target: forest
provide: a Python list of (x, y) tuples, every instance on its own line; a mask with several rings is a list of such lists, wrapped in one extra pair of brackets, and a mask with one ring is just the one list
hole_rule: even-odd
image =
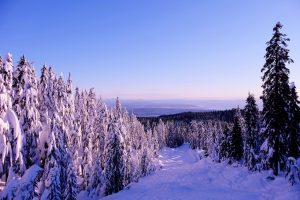
[(299, 100), (295, 84), (290, 81), (288, 64), (292, 63), (287, 46), (289, 39), (285, 34), (281, 32), (282, 25), (278, 22), (274, 27), (271, 39), (266, 43), (265, 63), (261, 69), (262, 77), (262, 92), (263, 109), (259, 110), (254, 95), (249, 92), (244, 108), (233, 108), (232, 110), (195, 113), (184, 113), (154, 118), (137, 117), (128, 113), (121, 105), (119, 97), (113, 108), (108, 108), (102, 99), (98, 97), (94, 89), (85, 89), (73, 88), (71, 75), (66, 79), (55, 74), (53, 67), (44, 65), (41, 70), (41, 76), (37, 77), (33, 64), (23, 55), (15, 67), (11, 53), (0, 59), (0, 157), (1, 199), (63, 199), (70, 200), (77, 199), (78, 194), (84, 191), (91, 198), (100, 198), (123, 190), (130, 184), (160, 169), (158, 158), (159, 151), (165, 147), (178, 147), (185, 143), (189, 143), (192, 149), (200, 149), (215, 162), (224, 162), (230, 165), (237, 165), (246, 166), (249, 171), (272, 171), (268, 178), (271, 180), (283, 174), (291, 185), (300, 184), (300, 113)]

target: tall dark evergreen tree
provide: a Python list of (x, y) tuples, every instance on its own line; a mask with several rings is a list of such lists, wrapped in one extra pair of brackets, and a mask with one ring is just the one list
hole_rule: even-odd
[(253, 95), (249, 93), (248, 97), (246, 101), (246, 105), (244, 109), (245, 128), (245, 132), (244, 157), (244, 162), (247, 167), (251, 170), (254, 169), (256, 162), (255, 155), (256, 145), (256, 141), (258, 137), (258, 117), (259, 113), (254, 96)]
[(229, 127), (227, 126), (229, 125), (225, 125), (223, 133), (221, 137), (220, 144), (220, 149), (219, 156), (220, 160), (223, 160), (228, 158), (229, 156), (230, 146), (229, 141), (231, 134), (230, 134), (231, 132)]
[(230, 146), (230, 150), (229, 154), (230, 160), (239, 161), (240, 161), (243, 155), (243, 147), (242, 130), (240, 120), (239, 115), (240, 117), (239, 108), (234, 118), (234, 122), (232, 130), (231, 137), (229, 144)]
[(290, 156), (296, 158), (300, 156), (300, 109), (299, 105), (300, 103), (294, 83), (291, 83), (290, 88), (291, 89), (290, 94), (289, 114), (290, 120), (289, 124), (288, 141), (288, 156)]
[(278, 22), (273, 29), (273, 37), (266, 43), (267, 45), (265, 57), (266, 61), (261, 71), (265, 74), (262, 76), (263, 84), (263, 96), (262, 94), (263, 108), (262, 114), (263, 120), (263, 133), (266, 139), (265, 144), (265, 153), (269, 156), (264, 156), (263, 164), (265, 169), (272, 168), (274, 175), (278, 175), (279, 169), (284, 169), (286, 161), (287, 151), (287, 136), (289, 121), (289, 96), (290, 92), (289, 83), (289, 69), (285, 66), (293, 61), (289, 55), (289, 51), (287, 48), (287, 42), (290, 40), (285, 36), (287, 35), (280, 32), (282, 25)]

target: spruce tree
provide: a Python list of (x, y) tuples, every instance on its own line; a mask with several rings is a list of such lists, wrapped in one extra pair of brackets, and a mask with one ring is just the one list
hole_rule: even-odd
[[(6, 177), (8, 180), (14, 177), (14, 172), (18, 175), (22, 175), (25, 169), (24, 166), (23, 159), (21, 151), (22, 151), (22, 139), (23, 137), (18, 117), (12, 108), (12, 97), (13, 93), (12, 89), (13, 83), (13, 62), (12, 55), (9, 53), (7, 56), (2, 68), (2, 75), (4, 80), (3, 84), (4, 84), (5, 89), (3, 88), (4, 95), (3, 93), (2, 97), (2, 101), (6, 101), (3, 107), (5, 111), (4, 116), (5, 122), (8, 123), (8, 131), (6, 132), (7, 150), (8, 150), (7, 155), (4, 161), (3, 171), (5, 171)], [(10, 167), (12, 167), (12, 173), (8, 173)]]
[(240, 113), (239, 108), (234, 118), (233, 129), (232, 127), (231, 137), (229, 141), (230, 150), (229, 154), (230, 160), (239, 161), (240, 161), (243, 155), (243, 147), (242, 130), (240, 120), (239, 115), (240, 117), (239, 111)]
[(254, 96), (255, 95), (249, 94), (246, 100), (246, 104), (244, 109), (245, 129), (244, 159), (245, 164), (250, 170), (254, 169), (256, 162), (255, 156), (256, 152), (256, 141), (258, 137), (258, 117), (259, 113)]
[(76, 200), (77, 198), (78, 193), (79, 189), (77, 182), (77, 178), (75, 172), (73, 162), (71, 157), (69, 153), (68, 152), (67, 158), (68, 162), (67, 169), (67, 179), (65, 189), (63, 195), (63, 199), (68, 200)]
[(0, 96), (1, 94), (0, 103), (0, 150), (0, 156), (1, 160), (0, 165), (0, 178), (5, 181), (7, 181), (6, 180), (8, 173), (8, 169), (9, 165), (7, 164), (8, 154), (8, 147), (7, 143), (8, 138), (7, 137), (9, 129), (9, 125), (5, 119), (7, 110), (7, 98), (6, 98), (8, 94), (7, 95), (5, 84), (4, 86), (4, 81), (2, 77), (2, 74), (0, 74)]
[(229, 143), (230, 131), (230, 127), (229, 129), (228, 124), (226, 124), (224, 128), (223, 134), (222, 134), (220, 142), (220, 149), (219, 156), (220, 160), (224, 160), (228, 158), (229, 156)]
[(267, 144), (266, 151), (268, 156), (264, 156), (264, 159), (268, 159), (262, 161), (267, 169), (272, 168), (274, 175), (278, 175), (279, 169), (283, 171), (287, 158), (287, 137), (289, 121), (289, 96), (290, 92), (289, 83), (289, 69), (285, 66), (293, 61), (289, 55), (289, 51), (287, 48), (287, 43), (289, 40), (286, 36), (286, 34), (281, 33), (282, 25), (278, 22), (273, 29), (273, 37), (266, 43), (267, 45), (265, 57), (266, 61), (261, 71), (264, 73), (262, 78), (263, 82), (263, 93), (262, 97), (263, 105), (262, 115), (263, 125), (263, 133), (267, 141), (264, 143)]
[(45, 189), (42, 195), (41, 199), (44, 200), (60, 200), (62, 199), (61, 186), (60, 171), (61, 169), (58, 162), (60, 154), (59, 153), (55, 146), (54, 146), (50, 148), (49, 154), (47, 159), (47, 163), (44, 170), (44, 177)]
[(94, 129), (93, 129), (95, 113), (95, 98), (94, 94), (92, 90), (91, 89), (89, 93), (85, 92), (87, 91), (82, 92), (81, 97), (83, 104), (83, 106), (81, 110), (82, 111), (81, 115), (82, 119), (81, 123), (82, 139), (82, 178), (83, 176), (82, 187), (84, 189), (90, 189), (91, 187), (93, 157), (92, 152), (93, 154), (93, 149), (92, 141), (94, 138)]
[(26, 168), (28, 168), (34, 164), (39, 163), (38, 141), (39, 137), (42, 127), (40, 123), (40, 117), (38, 109), (39, 106), (38, 101), (37, 91), (38, 91), (37, 85), (37, 81), (34, 69), (32, 65), (25, 58), (25, 56), (22, 56), (13, 75), (13, 107), (20, 121), (24, 136), (22, 153), (23, 155)]
[(290, 94), (289, 113), (289, 130), (287, 138), (288, 142), (288, 156), (295, 157), (293, 158), (298, 158), (300, 155), (300, 109), (299, 105), (300, 103), (294, 83), (290, 83)]
[(49, 87), (49, 71), (46, 65), (43, 65), (42, 69), (41, 70), (41, 75), (38, 86), (38, 95), (39, 107), (41, 122), (43, 124), (47, 124), (49, 119), (48, 116), (48, 110), (50, 102), (48, 91)]
[(81, 129), (81, 103), (81, 98), (78, 86), (75, 90), (74, 103), (74, 111), (75, 109), (74, 118), (74, 128), (75, 134), (69, 139), (73, 140), (69, 142), (71, 143), (70, 147), (70, 151), (73, 159), (75, 171), (77, 175), (81, 175), (81, 164), (79, 158), (79, 154), (82, 147), (81, 138), (82, 138)]
[(121, 133), (118, 121), (114, 116), (111, 116), (110, 122), (108, 128), (108, 132), (106, 137), (105, 150), (105, 158), (106, 160), (104, 170), (105, 179), (104, 181), (105, 191), (105, 195), (107, 195), (118, 192), (124, 188), (125, 167), (124, 152), (124, 139)]

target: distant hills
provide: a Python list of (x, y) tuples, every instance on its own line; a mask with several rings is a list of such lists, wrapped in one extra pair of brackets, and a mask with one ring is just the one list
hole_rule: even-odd
[(189, 122), (193, 120), (202, 121), (212, 120), (215, 121), (222, 121), (231, 123), (233, 120), (236, 109), (230, 109), (232, 110), (216, 111), (196, 112), (187, 112), (169, 115), (163, 115), (156, 117), (141, 117), (137, 118), (144, 124), (148, 121), (152, 123), (158, 122), (160, 118), (164, 121), (168, 121), (172, 120), (174, 121)]
[[(210, 113), (215, 113), (211, 111), (227, 110), (238, 107), (243, 108), (245, 103), (245, 100), (179, 100), (181, 99), (175, 100), (123, 100), (121, 98), (122, 107), (127, 110), (131, 114), (133, 114), (139, 117), (156, 117), (164, 115), (171, 115), (178, 116), (175, 114), (181, 113), (180, 116), (184, 115), (187, 120), (190, 116), (194, 116), (197, 114), (190, 114), (190, 112), (195, 113), (205, 113), (209, 112)], [(115, 102), (115, 99), (106, 99), (105, 102), (110, 107), (114, 106)]]

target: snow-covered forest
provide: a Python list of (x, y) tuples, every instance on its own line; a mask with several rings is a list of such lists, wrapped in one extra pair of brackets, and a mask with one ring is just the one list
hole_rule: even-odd
[(235, 108), (233, 121), (215, 120), (194, 120), (184, 121), (172, 119), (164, 120), (160, 119), (150, 122), (143, 119), (141, 123), (135, 115), (129, 115), (117, 97), (114, 108), (108, 108), (103, 101), (95, 92), (93, 88), (86, 90), (74, 89), (70, 74), (66, 80), (61, 76), (56, 75), (53, 67), (43, 66), (41, 70), (41, 76), (37, 77), (33, 64), (24, 55), (20, 58), (17, 65), (13, 65), (13, 56), (9, 54), (0, 59), (0, 165), (1, 191), (0, 195), (2, 199), (76, 199), (80, 193), (90, 198), (100, 198), (122, 190), (132, 183), (160, 169), (160, 164), (158, 160), (159, 151), (165, 147), (179, 147), (185, 142), (190, 144), (191, 148), (201, 151), (204, 157), (210, 157), (214, 162), (237, 166), (246, 166), (249, 171), (270, 171), (267, 180), (272, 180), (279, 176), (285, 176), (290, 185), (300, 184), (300, 114), (299, 101), (294, 83), (290, 82), (288, 64), (292, 62), (287, 47), (288, 38), (281, 31), (282, 25), (278, 23), (274, 26), (272, 38), (267, 43), (265, 58), (265, 63), (262, 69), (263, 93), (261, 97), (263, 104), (263, 109), (259, 112), (254, 95), (248, 94), (245, 108)]
[(8, 54), (4, 60), (0, 60), (1, 74), (0, 78), (1, 98), (1, 179), (5, 186), (1, 194), (2, 198), (13, 199), (30, 199), (37, 197), (44, 199), (76, 199), (77, 194), (81, 191), (88, 191), (90, 195), (108, 195), (121, 190), (132, 181), (138, 181), (139, 177), (145, 176), (155, 169), (155, 157), (159, 147), (158, 140), (158, 133), (154, 135), (143, 127), (135, 116), (129, 116), (127, 112), (122, 111), (121, 104), (117, 98), (114, 109), (108, 109), (101, 99), (97, 98), (93, 89), (81, 91), (77, 88), (73, 91), (71, 76), (65, 81), (62, 76), (56, 76), (52, 67), (42, 66), (41, 77), (37, 79), (33, 66), (23, 55), (14, 68), (12, 55)]

